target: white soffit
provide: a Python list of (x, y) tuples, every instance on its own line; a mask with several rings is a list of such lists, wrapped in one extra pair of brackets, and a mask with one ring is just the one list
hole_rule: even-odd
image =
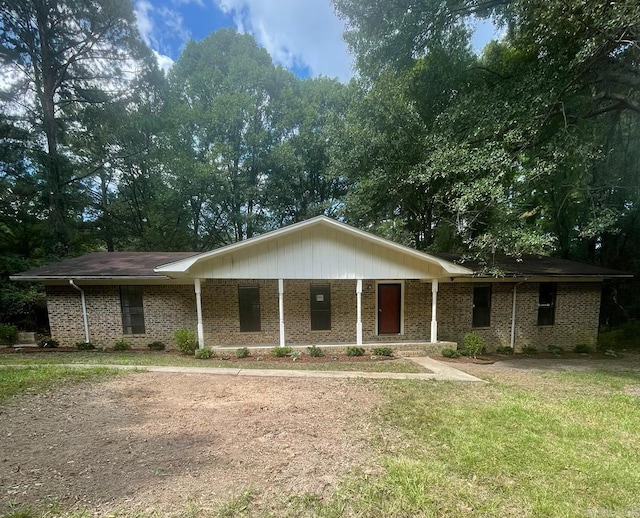
[(321, 216), (209, 252), (157, 267), (154, 271), (173, 277), (247, 279), (430, 279), (458, 275), (472, 275), (472, 270), (370, 234), (326, 217)]

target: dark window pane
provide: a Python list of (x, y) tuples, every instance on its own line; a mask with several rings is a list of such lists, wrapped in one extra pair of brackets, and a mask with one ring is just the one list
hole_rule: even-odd
[(538, 320), (538, 325), (554, 325), (555, 321), (555, 315), (556, 295), (557, 287), (556, 283), (550, 282), (544, 282), (539, 284)]
[(239, 287), (239, 305), (240, 327), (240, 332), (253, 332), (261, 330), (260, 303), (259, 287)]
[(330, 285), (311, 285), (310, 290), (310, 298), (311, 330), (331, 330), (331, 310), (330, 289)]
[(139, 286), (120, 286), (120, 292), (123, 328), (123, 334), (145, 334), (145, 327), (142, 288)]
[(474, 286), (473, 293), (473, 318), (472, 323), (473, 327), (490, 327), (491, 299), (491, 285), (480, 285), (478, 286)]

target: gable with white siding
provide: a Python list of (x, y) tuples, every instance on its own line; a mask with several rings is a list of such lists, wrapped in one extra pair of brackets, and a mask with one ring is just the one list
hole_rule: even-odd
[(372, 235), (331, 219), (322, 216), (210, 252), (158, 267), (154, 271), (173, 277), (247, 279), (436, 279), (454, 275), (471, 275), (472, 271), (458, 265)]

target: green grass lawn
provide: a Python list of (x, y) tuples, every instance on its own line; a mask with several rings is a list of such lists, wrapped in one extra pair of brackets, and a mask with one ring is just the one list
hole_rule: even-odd
[(640, 485), (640, 375), (637, 371), (615, 372), (601, 371), (593, 374), (573, 372), (553, 375), (530, 372), (520, 377), (521, 383), (502, 383), (498, 376), (489, 384), (462, 384), (388, 381), (384, 383), (387, 400), (378, 417), (381, 432), (376, 441), (384, 471), (380, 477), (354, 477), (345, 481), (329, 501), (298, 499), (299, 511), (319, 516), (336, 517), (343, 515), (402, 517), (406, 516), (575, 517), (640, 515), (637, 492)]
[(80, 369), (68, 367), (39, 365), (20, 367), (8, 367), (0, 365), (0, 403), (10, 397), (27, 392), (32, 393), (41, 392), (59, 384), (96, 379), (110, 375), (119, 374), (118, 370), (99, 367), (92, 369)]
[(279, 362), (257, 361), (255, 356), (242, 361), (231, 361), (214, 358), (203, 360), (196, 359), (191, 356), (183, 356), (165, 353), (143, 352), (109, 352), (105, 353), (96, 351), (84, 352), (16, 353), (0, 354), (0, 365), (30, 365), (71, 364), (76, 363), (102, 365), (134, 365), (147, 366), (151, 365), (168, 366), (258, 369), (338, 370), (343, 371), (386, 372), (414, 373), (427, 372), (424, 368), (408, 360), (401, 358), (397, 359), (355, 362), (333, 361), (328, 354), (325, 361), (318, 363), (310, 363), (287, 361)]

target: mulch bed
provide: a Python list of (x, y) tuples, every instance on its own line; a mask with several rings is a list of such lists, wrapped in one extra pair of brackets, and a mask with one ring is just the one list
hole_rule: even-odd
[[(169, 351), (153, 351), (130, 349), (132, 350), (120, 351), (107, 350), (103, 351), (97, 350), (80, 351), (76, 348), (72, 347), (44, 348), (32, 347), (4, 347), (0, 348), (0, 354), (12, 354), (16, 353), (27, 354), (70, 353), (93, 353), (102, 355), (117, 354), (124, 352), (129, 354), (150, 355), (164, 355), (180, 357), (190, 357), (173, 350)], [(397, 356), (374, 356), (367, 354), (360, 356), (349, 356), (343, 353), (339, 354), (333, 354), (329, 351), (325, 351), (325, 356), (317, 357), (312, 357), (306, 351), (294, 361), (297, 363), (324, 363), (332, 361), (339, 362), (364, 362), (398, 360)], [(245, 358), (237, 358), (234, 351), (226, 351), (223, 353), (216, 351), (216, 356), (211, 360), (223, 360), (231, 363), (253, 361), (257, 361), (273, 363), (292, 363), (293, 359), (289, 356), (281, 357), (277, 357), (273, 356), (268, 353), (262, 354), (254, 354)]]

